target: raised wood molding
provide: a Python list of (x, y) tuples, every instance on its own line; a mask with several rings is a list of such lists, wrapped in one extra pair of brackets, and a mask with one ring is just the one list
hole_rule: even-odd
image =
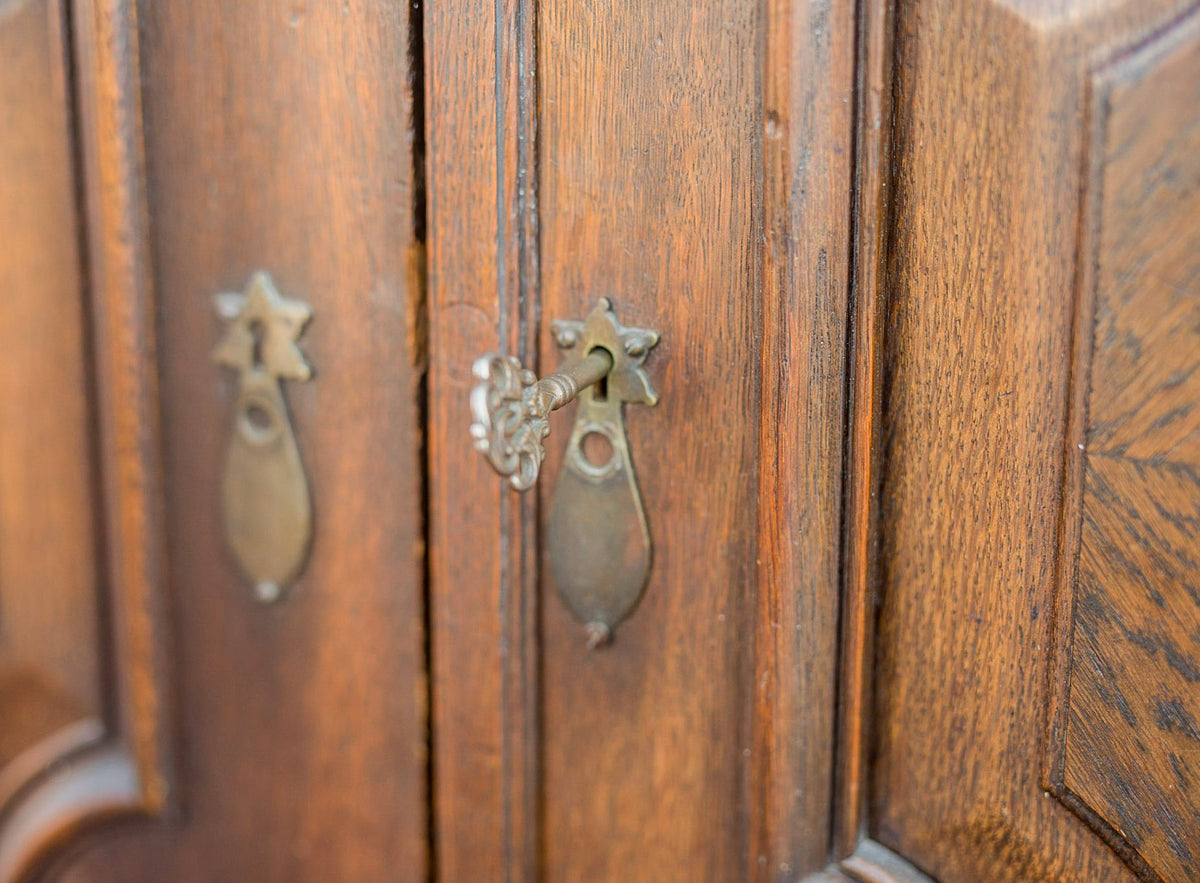
[(834, 862), (827, 868), (806, 877), (806, 883), (843, 879), (871, 883), (928, 883), (928, 879), (903, 859), (867, 837), (871, 680), (874, 653), (875, 573), (878, 518), (879, 422), (882, 390), (881, 361), (888, 245), (893, 28), (893, 0), (869, 0), (858, 5), (856, 27), (855, 154), (849, 326), (844, 500), (836, 745), (830, 830)]
[(137, 15), (135, 0), (77, 0), (73, 16), (76, 55), (90, 291), (95, 340), (100, 470), (105, 503), (104, 521), (114, 677), (114, 726), (126, 746), (138, 786), (139, 810), (162, 812), (175, 801), (167, 601), (164, 574), (165, 549), (155, 310), (150, 278), (140, 96)]
[(869, 801), (869, 765), (878, 539), (878, 506), (883, 335), (890, 220), (889, 212), (893, 55), (894, 0), (871, 0), (858, 4), (855, 107), (856, 160), (853, 215), (845, 474), (836, 746), (831, 834), (833, 862), (828, 867), (805, 878), (805, 883), (851, 879), (863, 883), (930, 883), (930, 879), (905, 860), (867, 836)]
[(843, 475), (850, 343), (855, 159), (856, 20), (861, 4), (768, 0), (760, 18), (760, 92), (762, 228), (759, 382), (755, 563), (749, 589), (752, 604), (747, 624), (753, 635), (753, 663), (748, 668), (750, 759), (745, 772), (749, 797), (747, 880), (791, 879), (826, 864), (834, 821), (828, 813), (833, 801), (837, 704), (839, 596), (842, 557)]
[(162, 573), (163, 538), (153, 310), (148, 274), (135, 3), (131, 0), (75, 0), (70, 16), (75, 73), (74, 94), (81, 184), (86, 276), (93, 336), (95, 407), (99, 442), (96, 454), (102, 499), (101, 536), (103, 651), (100, 663), (110, 689), (102, 719), (85, 721), (56, 737), (22, 783), (4, 787), (13, 795), (0, 818), (0, 881), (17, 880), (35, 872), (49, 856), (84, 829), (116, 816), (159, 814), (174, 804), (165, 600)]
[(855, 110), (856, 155), (853, 227), (846, 457), (837, 715), (837, 741), (831, 838), (834, 858), (851, 855), (862, 841), (867, 823), (871, 697), (876, 605), (876, 580), (883, 334), (889, 234), (890, 154), (894, 0), (869, 0), (858, 5)]
[(0, 880), (12, 877), (18, 855), (36, 849), (37, 830), (23, 836), (13, 822), (38, 791), (46, 770), (81, 754), (104, 737), (103, 659), (97, 622), (101, 605), (95, 532), (97, 506), (90, 443), (91, 414), (85, 354), (84, 291), (72, 136), (69, 44), (64, 4), (58, 0), (19, 0), (4, 6), (0, 21), (0, 228), (4, 233), (0, 254), (0, 396), (5, 416), (0, 421), (0, 867)]
[(491, 472), (469, 443), (467, 402), (473, 361), (486, 351), (505, 351), (535, 368), (538, 309), (536, 201), (536, 54), (533, 0), (501, 0), (491, 5), (457, 0), (425, 7), (429, 343), (428, 410), (429, 580), (435, 855), (440, 879), (535, 879), (538, 865), (537, 581), (536, 494), (516, 495)]
[(174, 802), (173, 729), (171, 709), (162, 476), (155, 309), (150, 277), (140, 95), (137, 12), (135, 0), (77, 0), (73, 15), (87, 233), (87, 256), (95, 345), (100, 474), (105, 504), (104, 523), (114, 679), (113, 724), (127, 748), (138, 786), (138, 809), (159, 813)]

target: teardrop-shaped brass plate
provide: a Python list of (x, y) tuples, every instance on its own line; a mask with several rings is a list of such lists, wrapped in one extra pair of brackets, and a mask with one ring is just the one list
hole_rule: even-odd
[[(596, 403), (591, 390), (583, 394), (555, 491), (548, 532), (551, 565), (560, 597), (576, 618), (585, 625), (591, 646), (608, 643), (616, 626), (633, 611), (646, 585), (651, 563), (650, 536), (624, 430), (620, 402)], [(593, 464), (584, 450), (584, 439), (594, 432), (606, 438), (611, 455), (605, 464)]]
[(245, 293), (217, 295), (217, 312), (230, 323), (213, 356), (217, 362), (239, 370), (239, 386), (221, 486), (221, 511), (226, 542), (261, 602), (275, 602), (300, 573), (311, 541), (313, 516), (308, 482), (280, 384), (281, 379), (307, 380), (311, 375), (310, 367), (295, 342), (312, 314), (307, 304), (280, 296), (267, 273), (255, 273)]
[[(603, 298), (583, 322), (563, 321), (552, 325), (559, 345), (568, 355), (568, 360), (582, 358), (598, 347), (610, 352), (614, 364), (603, 384), (580, 391), (576, 416), (556, 484), (547, 535), (550, 562), (558, 593), (569, 610), (584, 624), (591, 648), (610, 642), (615, 627), (634, 610), (646, 586), (652, 564), (652, 544), (623, 421), (624, 403), (655, 404), (658, 399), (641, 364), (660, 338), (655, 331), (620, 326), (607, 299)], [(601, 437), (607, 456), (588, 455), (587, 437), (594, 434)]]
[(274, 601), (296, 577), (305, 561), (312, 533), (312, 512), (308, 483), (278, 380), (262, 371), (244, 373), (234, 416), (235, 427), (228, 446), (222, 485), (222, 508), (226, 540), (261, 601)]

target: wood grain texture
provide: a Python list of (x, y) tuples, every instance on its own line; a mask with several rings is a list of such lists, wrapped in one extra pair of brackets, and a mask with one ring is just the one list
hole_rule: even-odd
[[(763, 10), (731, 6), (688, 12), (683, 7), (582, 9), (560, 4), (430, 7), (426, 24), (430, 226), (430, 410), (432, 654), (438, 873), (444, 879), (484, 875), (523, 879), (656, 879), (685, 870), (704, 879), (788, 877), (826, 863), (831, 773), (851, 171), (853, 5), (776, 3)], [(583, 316), (601, 294), (613, 297), (622, 320), (664, 331), (648, 368), (665, 401), (656, 409), (627, 408), (633, 453), (658, 555), (646, 598), (608, 651), (586, 653), (580, 631), (542, 580), (541, 659), (536, 648), (536, 511), (548, 512), (558, 454), (572, 415), (556, 416), (540, 501), (507, 494), (467, 445), (469, 366), (477, 354), (499, 347), (549, 371), (556, 357), (546, 320)], [(762, 396), (778, 424), (759, 421)], [(720, 432), (701, 431), (708, 419), (722, 420)]]
[(1081, 269), (1074, 409), (1068, 449), (1069, 477), (1064, 512), (1061, 614), (1068, 625), (1057, 651), (1063, 658), (1056, 687), (1050, 777), (1057, 793), (1107, 837), (1145, 875), (1168, 881), (1196, 877), (1200, 804), (1190, 772), (1199, 766), (1200, 662), (1193, 646), (1200, 631), (1200, 585), (1195, 558), (1200, 456), (1200, 384), (1195, 377), (1200, 358), (1200, 236), (1200, 125), (1192, 112), (1200, 100), (1200, 16), (1194, 15), (1093, 75), (1093, 142)]
[(520, 0), (487, 4), (456, 2), (432, 4), (425, 11), (429, 276), (429, 497), (431, 657), (436, 866), (439, 879), (535, 880), (538, 866), (536, 497), (513, 495), (470, 446), (468, 401), (473, 360), (489, 350), (514, 354), (535, 368), (533, 337), (537, 327), (536, 138), (534, 4)]
[[(623, 323), (657, 329), (662, 338), (645, 366), (661, 398), (656, 408), (626, 407), (626, 427), (654, 547), (653, 569), (642, 602), (602, 652), (588, 651), (579, 624), (556, 602), (549, 572), (543, 578), (543, 734), (546, 878), (553, 880), (658, 880), (682, 873), (698, 880), (732, 880), (745, 874), (749, 809), (743, 787), (748, 755), (746, 688), (752, 677), (753, 597), (761, 369), (758, 342), (762, 319), (761, 111), (756, 90), (756, 45), (761, 10), (739, 3), (717, 3), (682, 14), (678, 7), (617, 1), (602, 9), (566, 2), (542, 2), (539, 9), (539, 83), (542, 102), (539, 206), (543, 313), (549, 319), (581, 316), (600, 295), (610, 296)], [(574, 408), (556, 412), (552, 433), (565, 438)], [(548, 456), (546, 478), (556, 475), (558, 449)], [(541, 352), (554, 352), (547, 327)]]
[[(541, 301), (546, 318), (574, 316), (601, 294), (612, 297), (622, 321), (656, 328), (663, 337), (646, 366), (662, 398), (656, 409), (626, 408), (631, 447), (654, 544), (654, 565), (646, 595), (608, 649), (587, 652), (578, 626), (554, 600), (548, 574), (543, 587), (545, 874), (548, 879), (789, 879), (826, 863), (832, 741), (850, 174), (852, 29), (850, 4), (719, 4), (702, 8), (616, 3), (601, 12), (574, 4), (542, 3), (539, 18)], [(547, 477), (553, 477), (558, 452), (550, 452)], [(553, 430), (565, 437), (569, 411)]]
[(1181, 3), (1092, 5), (915, 0), (897, 5), (895, 116), (883, 423), (884, 432), (875, 754), (868, 829), (873, 837), (939, 880), (1125, 880), (1133, 874), (1098, 837), (1040, 787), (1051, 665), (1051, 625), (1061, 492), (1081, 179), (1087, 135), (1085, 96), (1092, 60), (1135, 42), (1181, 13)]
[(838, 639), (844, 447), (845, 443), (852, 203), (855, 147), (855, 3), (778, 1), (766, 3), (762, 20), (761, 81), (763, 264), (761, 279), (761, 349), (752, 355), (761, 363), (756, 505), (758, 514), (752, 615), (754, 632), (749, 803), (748, 880), (792, 880), (827, 863), (831, 834)]
[[(408, 8), (218, 3), (148, 4), (136, 32), (132, 8), (107, 1), (96, 16), (111, 19), (142, 72), (150, 240), (101, 223), (91, 253), (100, 280), (127, 270), (150, 250), (156, 301), (109, 302), (100, 317), (103, 389), (118, 402), (162, 409), (162, 453), (168, 494), (162, 515), (144, 500), (119, 511), (118, 538), (141, 552), (125, 566), (150, 566), (158, 549), (143, 525), (165, 525), (175, 618), (184, 816), (170, 825), (107, 831), (57, 869), (63, 880), (418, 880), (427, 877), (425, 734), (418, 401), (421, 370), (418, 328), (421, 252), (415, 236)], [(309, 567), (284, 604), (271, 609), (253, 601), (221, 539), (217, 491), (235, 384), (208, 357), (222, 330), (211, 301), (214, 292), (237, 289), (259, 267), (271, 270), (283, 293), (309, 301), (316, 316), (301, 344), (318, 372), (315, 381), (285, 390), (313, 491), (316, 531)], [(109, 437), (124, 450), (158, 450), (144, 422), (116, 413)], [(109, 192), (107, 140), (97, 136), (96, 194)], [(83, 29), (80, 54), (103, 51), (109, 37)], [(96, 76), (102, 96), (122, 84)], [(113, 345), (141, 333), (133, 353)], [(126, 90), (121, 108), (139, 104)]]

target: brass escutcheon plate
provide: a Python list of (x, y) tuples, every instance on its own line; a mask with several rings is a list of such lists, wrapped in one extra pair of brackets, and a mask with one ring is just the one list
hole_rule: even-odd
[[(652, 544), (623, 421), (624, 403), (656, 405), (658, 398), (642, 365), (659, 338), (657, 331), (620, 326), (607, 298), (603, 298), (584, 321), (557, 321), (551, 324), (555, 339), (568, 365), (600, 348), (612, 356), (612, 368), (603, 381), (579, 391), (578, 408), (557, 479), (548, 527), (548, 553), (557, 590), (564, 603), (587, 630), (589, 648), (610, 643), (615, 627), (634, 610), (643, 592), (651, 569)], [(603, 444), (587, 445), (590, 436), (599, 436)], [(600, 456), (588, 453), (589, 448), (600, 448)]]
[(239, 383), (221, 485), (221, 509), (225, 540), (253, 588), (255, 599), (265, 603), (278, 601), (303, 568), (311, 541), (313, 516), (308, 482), (280, 382), (285, 379), (308, 381), (313, 372), (296, 342), (313, 313), (307, 304), (280, 296), (267, 272), (255, 272), (244, 293), (221, 293), (215, 298), (218, 315), (228, 322), (225, 334), (213, 353), (214, 361), (238, 371)]

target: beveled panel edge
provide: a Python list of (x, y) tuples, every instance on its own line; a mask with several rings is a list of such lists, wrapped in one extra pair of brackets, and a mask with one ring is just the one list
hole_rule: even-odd
[[(489, 348), (507, 352), (537, 370), (539, 307), (537, 172), (538, 83), (537, 0), (507, 0), (464, 12), (468, 4), (445, 4), (424, 11), (425, 116), (428, 219), (426, 248), (428, 337), (427, 414), (428, 578), (433, 849), (438, 874), (449, 877), (502, 867), (502, 880), (539, 878), (541, 822), (539, 796), (539, 600), (538, 495), (515, 495), (494, 476), (465, 441), (467, 396), (456, 387), (458, 369)], [(486, 250), (463, 229), (465, 217), (493, 232)], [(495, 673), (495, 690), (464, 682), (464, 671)], [(470, 527), (473, 555), (461, 555), (462, 525)], [(465, 740), (476, 746), (469, 760), (455, 754)], [(471, 143), (458, 135), (464, 122), (473, 127)]]
[(136, 0), (74, 0), (72, 9), (79, 144), (95, 389), (105, 586), (107, 661), (111, 667), (109, 722), (115, 734), (103, 761), (110, 766), (124, 753), (136, 784), (136, 801), (120, 804), (126, 810), (157, 814), (175, 806), (174, 741), (169, 678), (167, 599), (165, 593), (165, 549), (155, 305), (151, 287), (141, 109)]
[(848, 404), (843, 492), (842, 573), (835, 746), (832, 858), (851, 856), (865, 839), (868, 808), (870, 719), (876, 596), (876, 547), (880, 477), (883, 337), (890, 222), (892, 105), (895, 23), (894, 0), (862, 0), (857, 7), (858, 52), (855, 121), (855, 181), (852, 220), (850, 339), (848, 349)]
[(1095, 295), (1095, 258), (1099, 246), (1100, 184), (1103, 169), (1099, 159), (1106, 122), (1104, 95), (1093, 69), (1085, 92), (1085, 142), (1081, 178), (1074, 293), (1074, 313), (1070, 359), (1066, 429), (1063, 447), (1063, 484), (1059, 522), (1059, 549), (1055, 566), (1054, 608), (1051, 635), (1051, 655), (1045, 724), (1046, 746), (1042, 787), (1054, 794), (1061, 795), (1067, 705), (1069, 700), (1070, 660), (1073, 638), (1073, 589), (1078, 561), (1082, 512), (1083, 444), (1086, 428), (1089, 373), (1093, 343), (1092, 323)]
[(1109, 93), (1129, 68), (1189, 25), (1194, 25), (1200, 15), (1200, 4), (1193, 5), (1164, 25), (1139, 33), (1118, 48), (1106, 47), (1094, 57), (1085, 88), (1084, 148), (1081, 169), (1072, 334), (1066, 429), (1064, 441), (1058, 553), (1055, 565), (1053, 594), (1054, 602), (1044, 739), (1045, 745), (1041, 787), (1065, 806), (1120, 856), (1141, 879), (1156, 881), (1162, 879), (1122, 834), (1065, 784), (1065, 761), (1074, 641), (1074, 603), (1081, 543), (1084, 494), (1085, 447), (1089, 403), (1103, 197), (1104, 153), (1107, 131)]

